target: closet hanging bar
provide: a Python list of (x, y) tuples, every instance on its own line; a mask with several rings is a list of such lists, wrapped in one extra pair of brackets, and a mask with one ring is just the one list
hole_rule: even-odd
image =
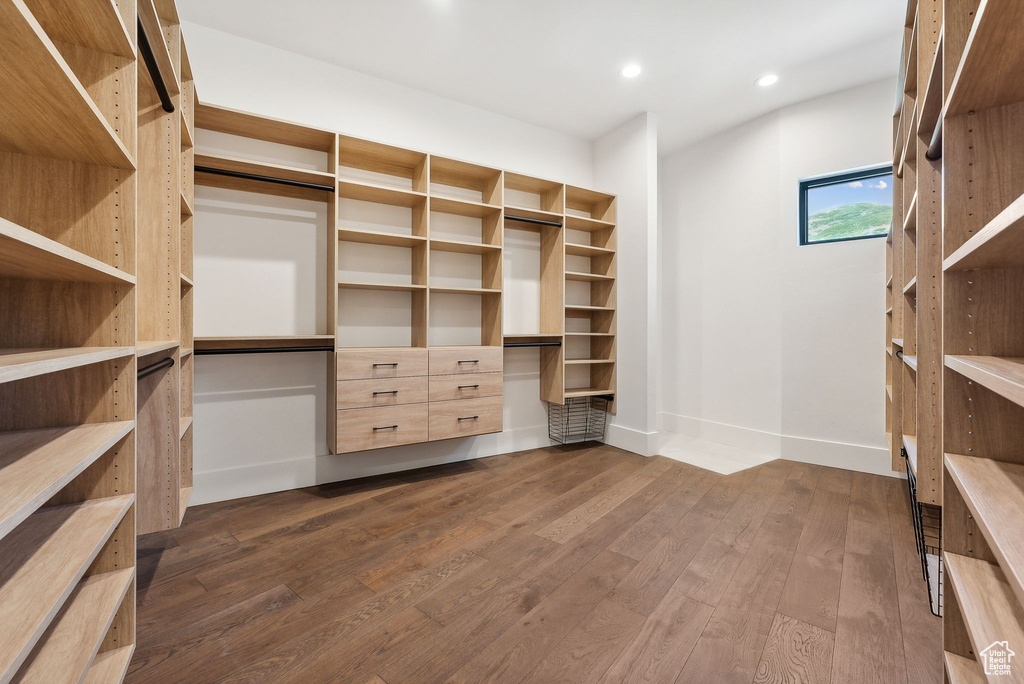
[(537, 342), (507, 342), (502, 345), (506, 348), (529, 347), (558, 347), (562, 346), (562, 342), (558, 341), (539, 341)]
[(141, 379), (150, 375), (164, 368), (170, 367), (174, 365), (174, 358), (169, 357), (138, 370), (137, 379)]
[(329, 192), (335, 192), (335, 187), (301, 181), (292, 180), (228, 170), (196, 165), (195, 168), (195, 173), (205, 173), (258, 181)]
[(139, 52), (146, 65), (165, 112), (173, 113), (175, 109), (164, 77), (154, 56), (150, 42), (141, 18), (137, 21), (138, 35), (138, 46)]
[(539, 225), (558, 227), (562, 227), (562, 222), (545, 220), (526, 217), (520, 217), (506, 214), (504, 219), (508, 220)]
[(331, 352), (335, 351), (333, 345), (321, 345), (317, 346), (281, 347), (241, 348), (209, 349), (195, 349), (192, 354), (199, 355), (217, 355), (240, 354), (284, 353), (297, 352), (320, 352), (324, 351)]

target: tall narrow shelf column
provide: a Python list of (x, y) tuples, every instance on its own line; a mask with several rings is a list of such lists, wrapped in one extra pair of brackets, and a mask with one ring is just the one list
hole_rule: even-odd
[(123, 667), (108, 668), (104, 681), (121, 681), (135, 642), (136, 293), (137, 289), (136, 192), (137, 128), (134, 113), (136, 106), (136, 15), (133, 2), (58, 3), (28, 0), (0, 5), (0, 121), (0, 170), (0, 310), (5, 315), (0, 337), (0, 615), (6, 636), (0, 646), (0, 681), (59, 681), (91, 677), (98, 662), (116, 659)]
[(1024, 375), (1020, 358), (1024, 357), (1024, 253), (1021, 236), (1024, 199), (1024, 91), (1019, 76), (1024, 63), (1024, 8), (1018, 3), (945, 0), (939, 63), (943, 69), (934, 103), (926, 99), (924, 111), (940, 110), (933, 139), (941, 140), (942, 220), (942, 283), (943, 435), (944, 466), (941, 486), (944, 559), (948, 581), (943, 622), (947, 672), (952, 680), (955, 666), (981, 680), (983, 655), (993, 641), (1024, 636), (1024, 561), (1019, 550), (1024, 514), (1020, 495), (1024, 460)]

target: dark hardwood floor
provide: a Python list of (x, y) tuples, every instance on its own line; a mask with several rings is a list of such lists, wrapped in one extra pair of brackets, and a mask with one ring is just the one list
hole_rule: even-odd
[(190, 508), (180, 529), (140, 538), (137, 645), (127, 682), (354, 682), (358, 684), (454, 682), (667, 682), (694, 683), (831, 682), (835, 684), (942, 682), (941, 622), (929, 613), (903, 481), (780, 460), (727, 477), (663, 458), (645, 459), (602, 444), (575, 448), (548, 448), (349, 483), (336, 484)]

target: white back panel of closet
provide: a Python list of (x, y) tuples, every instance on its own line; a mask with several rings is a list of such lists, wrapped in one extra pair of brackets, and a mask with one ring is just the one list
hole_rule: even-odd
[(327, 207), (324, 203), (201, 186), (197, 186), (195, 193), (194, 246), (194, 280), (196, 284), (194, 307), (195, 335), (200, 336), (240, 336), (326, 334), (326, 291)]
[(503, 326), (505, 334), (531, 334), (540, 332), (540, 231), (514, 229), (506, 225), (504, 232), (503, 269), (504, 304), (503, 313)]

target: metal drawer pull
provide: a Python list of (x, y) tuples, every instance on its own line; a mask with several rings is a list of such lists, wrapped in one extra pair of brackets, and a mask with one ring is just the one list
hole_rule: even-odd
[(475, 360), (460, 360), (456, 363), (461, 364), (478, 364), (480, 363), (479, 359)]
[(465, 417), (460, 417), (457, 419), (459, 423), (460, 422), (470, 420), (475, 420), (479, 418), (479, 417), (480, 416), (476, 415), (475, 416)]
[(399, 362), (393, 362), (389, 363), (374, 363), (371, 365), (375, 368), (380, 367), (393, 367), (397, 368)]
[(478, 384), (475, 384), (471, 385), (462, 385), (458, 386), (458, 390), (469, 389), (477, 389), (481, 386)]
[(396, 395), (398, 394), (398, 390), (393, 390), (389, 391), (376, 391), (372, 392), (373, 396), (384, 395)]
[(378, 431), (391, 430), (395, 430), (399, 427), (396, 423), (395, 425), (379, 427), (374, 427), (373, 430), (374, 432)]

